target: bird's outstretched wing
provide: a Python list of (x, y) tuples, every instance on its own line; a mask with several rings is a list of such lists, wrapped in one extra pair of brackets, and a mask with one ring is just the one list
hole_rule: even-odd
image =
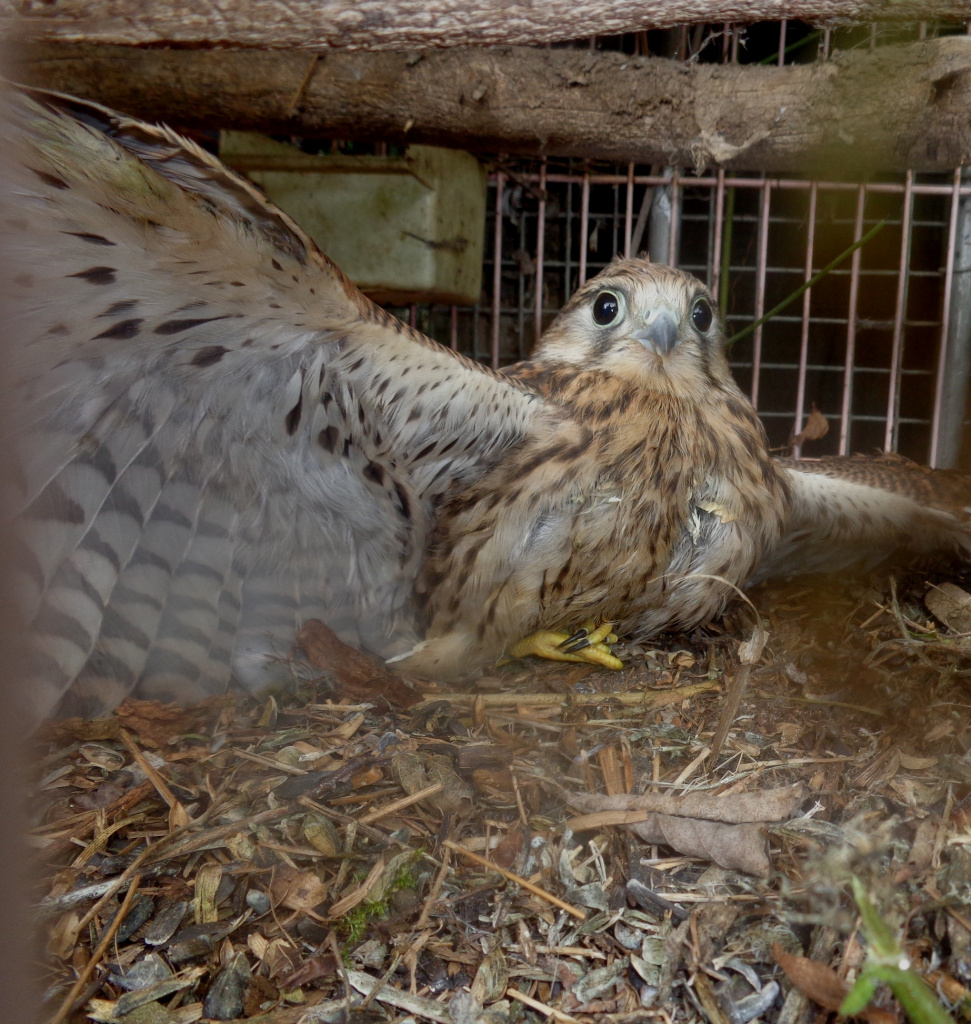
[(18, 587), (24, 626), (36, 635), (30, 702), (35, 716), (46, 714), (69, 692), (65, 709), (102, 713), (127, 693), (191, 700), (223, 689), (232, 671), (251, 686), (269, 680), (306, 617), (321, 617), (352, 640), (386, 655), (413, 643), (408, 606), (434, 499), (455, 481), (474, 476), (550, 414), (533, 391), (431, 342), (368, 301), (289, 219), (202, 149), (172, 133), (65, 96), (14, 92), (4, 129), (2, 232), (7, 353), (7, 411), (15, 442), (3, 452), (3, 480), (15, 482), (5, 508), (24, 520)]
[(790, 484), (792, 498), (780, 543), (760, 561), (751, 583), (770, 578), (871, 567), (891, 557), (951, 555), (967, 562), (971, 557), (971, 479), (953, 471), (928, 469), (900, 456), (889, 453), (830, 457), (814, 460), (775, 459)]

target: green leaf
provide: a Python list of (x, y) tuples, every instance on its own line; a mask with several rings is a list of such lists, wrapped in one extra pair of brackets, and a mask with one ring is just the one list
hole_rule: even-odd
[(861, 916), (864, 932), (873, 952), (879, 959), (899, 962), (905, 956), (893, 932), (880, 915), (870, 900), (860, 879), (854, 876), (851, 881), (854, 898)]
[(850, 991), (843, 1000), (838, 1012), (845, 1016), (854, 1016), (862, 1012), (871, 1000), (875, 992), (878, 980), (873, 974), (864, 968)]
[(954, 1018), (949, 1015), (930, 986), (913, 970), (894, 933), (871, 902), (862, 882), (854, 876), (851, 881), (854, 898), (860, 913), (863, 931), (869, 945), (868, 960), (855, 984), (842, 1003), (839, 1013), (850, 1016), (861, 1013), (871, 1000), (878, 982), (886, 982), (913, 1024), (955, 1024)]
[(910, 1019), (915, 1024), (955, 1024), (954, 1019), (942, 1006), (937, 996), (928, 984), (912, 970), (902, 970), (895, 968), (885, 968), (886, 975), (884, 979), (888, 984)]

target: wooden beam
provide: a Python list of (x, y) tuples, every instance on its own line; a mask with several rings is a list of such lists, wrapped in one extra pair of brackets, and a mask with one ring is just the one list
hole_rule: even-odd
[(335, 53), (318, 57), (277, 52), (173, 50), (35, 44), (21, 48), (21, 80), (100, 101), (117, 109), (184, 129), (235, 128), (279, 134), (440, 144), (491, 153), (566, 155), (614, 161), (859, 176), (873, 170), (945, 170), (971, 159), (971, 38), (955, 36), (894, 47), (839, 53), (829, 62), (785, 67), (686, 65), (659, 58), (636, 58), (610, 52), (524, 48), (455, 49), (406, 53)]
[(146, 45), (239, 46), (317, 51), (339, 48), (377, 50), (490, 44), (531, 44), (697, 23), (750, 22), (788, 18), (818, 23), (937, 20), (963, 20), (971, 17), (971, 0), (354, 0), (250, 0), (227, 3), (221, 0), (0, 0), (0, 29), (7, 38), (19, 32), (27, 38), (101, 44)]

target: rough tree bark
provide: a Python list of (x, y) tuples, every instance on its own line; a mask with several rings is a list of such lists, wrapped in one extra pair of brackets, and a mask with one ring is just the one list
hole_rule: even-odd
[(685, 65), (658, 58), (634, 58), (615, 53), (517, 48), (446, 50), (405, 53), (335, 53), (320, 57), (255, 51), (193, 51), (34, 44), (23, 49), (22, 80), (94, 99), (132, 114), (184, 128), (238, 128), (285, 134), (441, 144), (488, 152), (565, 155), (611, 160), (858, 176), (872, 170), (942, 170), (971, 160), (971, 39), (958, 36), (895, 47), (840, 53), (831, 62), (787, 67)]
[(392, 49), (491, 44), (529, 44), (705, 22), (747, 22), (793, 18), (818, 23), (889, 20), (960, 20), (971, 17), (971, 0), (537, 0), (298, 0), (249, 0), (230, 4), (220, 0), (35, 0), (0, 0), (0, 28), (5, 34), (22, 31), (30, 38), (90, 43), (137, 45), (168, 43), (187, 45), (226, 45), (289, 49)]

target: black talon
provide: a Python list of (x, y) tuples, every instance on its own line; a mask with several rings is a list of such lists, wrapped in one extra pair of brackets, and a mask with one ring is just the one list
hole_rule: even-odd
[[(585, 640), (590, 631), (583, 626), (557, 645), (557, 649), (562, 649), (568, 652), (588, 646), (590, 644), (581, 644), (580, 641)], [(574, 645), (580, 644), (580, 647)]]

